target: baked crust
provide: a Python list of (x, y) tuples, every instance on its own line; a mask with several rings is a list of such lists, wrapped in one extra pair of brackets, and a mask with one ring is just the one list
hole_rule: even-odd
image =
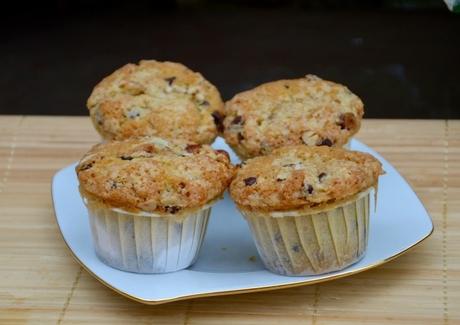
[(230, 186), (230, 194), (238, 206), (242, 209), (268, 212), (315, 208), (315, 210), (322, 209), (353, 197), (362, 191), (377, 185), (378, 178), (383, 172), (380, 162), (369, 154), (337, 148), (332, 148), (324, 146), (312, 147), (298, 145), (274, 150), (272, 154), (247, 160), (238, 169), (235, 177)]
[(192, 71), (180, 63), (166, 62), (161, 62), (153, 60), (143, 60), (136, 64), (127, 64), (102, 80), (94, 89), (87, 102), (88, 108), (94, 125), (103, 138), (107, 140), (121, 140), (133, 137), (154, 136), (173, 139), (177, 138), (199, 143), (212, 143), (221, 128), (224, 113), (223, 102), (217, 89), (199, 73)]
[(359, 130), (364, 111), (362, 101), (345, 86), (321, 79), (313, 75), (308, 75), (304, 78), (289, 80), (281, 80), (263, 84), (253, 89), (238, 94), (225, 104), (226, 116), (224, 122), (224, 136), (226, 141), (237, 153), (243, 159), (249, 158), (270, 153), (274, 149), (288, 145), (304, 144), (310, 146), (318, 146), (323, 145), (341, 147)]
[(109, 208), (117, 208), (132, 212), (144, 212), (172, 214), (181, 213), (193, 209), (201, 208), (213, 200), (220, 197), (228, 186), (234, 174), (234, 168), (231, 164), (227, 153), (222, 150), (214, 150), (208, 145), (202, 145), (179, 140), (166, 140), (154, 137), (135, 139), (105, 143), (94, 146), (81, 160), (76, 168), (77, 175), (80, 182), (80, 191), (84, 197), (98, 200)]

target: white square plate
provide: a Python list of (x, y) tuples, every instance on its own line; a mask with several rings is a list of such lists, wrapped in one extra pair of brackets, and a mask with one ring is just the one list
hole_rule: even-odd
[[(56, 218), (64, 240), (79, 263), (90, 273), (107, 286), (128, 297), (143, 303), (155, 304), (196, 297), (252, 292), (315, 283), (354, 274), (380, 265), (402, 254), (428, 237), (433, 231), (432, 221), (420, 201), (407, 183), (392, 166), (373, 150), (356, 140), (351, 141), (351, 149), (371, 153), (381, 161), (386, 174), (380, 178), (377, 213), (372, 216), (370, 224), (370, 232), (367, 252), (364, 258), (355, 264), (341, 271), (317, 276), (291, 277), (276, 275), (265, 270), (259, 258), (247, 224), (227, 195), (220, 201), (213, 208), (203, 246), (197, 262), (188, 269), (172, 273), (162, 274), (135, 274), (114, 269), (102, 263), (94, 254), (87, 212), (78, 192), (78, 183), (73, 164), (59, 171), (53, 178), (52, 191)], [(234, 163), (239, 161), (223, 140), (219, 138), (212, 147), (228, 151)]]

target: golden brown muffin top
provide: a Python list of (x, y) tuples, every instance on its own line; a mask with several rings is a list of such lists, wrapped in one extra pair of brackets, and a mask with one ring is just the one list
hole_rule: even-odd
[(230, 187), (230, 194), (237, 204), (245, 209), (267, 211), (279, 211), (317, 207), (331, 204), (352, 197), (362, 191), (376, 185), (382, 170), (380, 162), (369, 154), (337, 148), (332, 148), (324, 146), (312, 147), (298, 145), (274, 150), (272, 154), (250, 159), (240, 165)]
[(156, 136), (173, 139), (177, 138), (199, 143), (212, 143), (222, 126), (222, 121), (224, 112), (223, 103), (218, 90), (199, 73), (190, 70), (182, 64), (170, 62), (161, 62), (153, 60), (143, 60), (136, 64), (128, 64), (120, 68), (104, 79), (95, 87), (87, 102), (91, 117), (96, 128), (103, 138), (107, 140), (121, 140), (134, 137), (151, 136)]
[(224, 135), (228, 144), (233, 147), (240, 157), (244, 159), (270, 153), (273, 149), (289, 145), (304, 144), (310, 146), (319, 146), (323, 145), (341, 147), (348, 142), (349, 138), (359, 130), (363, 112), (363, 102), (345, 86), (332, 82), (323, 80), (313, 75), (308, 75), (304, 78), (291, 80), (281, 80), (263, 84), (251, 90), (239, 93), (225, 104), (226, 116), (224, 120)]
[(227, 153), (222, 150), (214, 150), (208, 145), (203, 145), (176, 140), (166, 140), (154, 137), (102, 143), (94, 146), (81, 160), (76, 168), (82, 194), (86, 197), (94, 198), (111, 208), (119, 208), (127, 211), (177, 214), (202, 207), (211, 201), (221, 196), (230, 183), (234, 173), (234, 168), (231, 164)]

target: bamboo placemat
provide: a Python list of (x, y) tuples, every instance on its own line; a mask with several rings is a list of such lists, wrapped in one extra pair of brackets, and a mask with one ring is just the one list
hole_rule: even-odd
[(0, 116), (0, 324), (44, 323), (67, 324), (84, 322), (92, 324), (166, 324), (236, 324), (360, 324), (460, 324), (460, 121), (366, 120), (358, 138), (378, 151), (400, 170), (414, 188), (433, 218), (436, 230), (431, 237), (406, 255), (375, 269), (349, 277), (316, 285), (242, 295), (202, 298), (155, 306), (147, 306), (129, 300), (105, 287), (83, 270), (72, 258), (60, 235), (55, 222), (50, 195), (50, 181), (55, 171), (78, 159), (98, 138), (87, 117), (64, 117)]

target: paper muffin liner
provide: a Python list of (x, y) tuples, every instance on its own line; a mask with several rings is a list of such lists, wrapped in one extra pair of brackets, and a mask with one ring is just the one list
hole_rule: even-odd
[(207, 206), (202, 209), (187, 215), (176, 216), (172, 215), (164, 216), (133, 214), (104, 207), (100, 203), (84, 199), (89, 213), (89, 218), (96, 255), (104, 263), (112, 267), (125, 271), (140, 273), (163, 273), (177, 271), (188, 267), (195, 262), (202, 244), (206, 230), (211, 207)]
[(241, 210), (250, 227), (260, 256), (267, 269), (274, 273), (283, 275), (296, 276), (315, 275), (340, 270), (360, 260), (364, 255), (367, 247), (369, 228), (370, 200), (370, 189), (359, 194), (354, 200), (327, 211), (317, 212), (310, 214), (299, 211), (285, 212), (281, 214), (265, 213)]

